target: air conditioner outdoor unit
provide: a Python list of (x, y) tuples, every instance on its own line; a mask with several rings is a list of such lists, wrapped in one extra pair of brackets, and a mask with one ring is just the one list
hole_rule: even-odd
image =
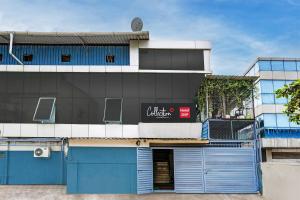
[(34, 150), (34, 157), (36, 157), (45, 158), (50, 157), (50, 148), (48, 147), (35, 147)]

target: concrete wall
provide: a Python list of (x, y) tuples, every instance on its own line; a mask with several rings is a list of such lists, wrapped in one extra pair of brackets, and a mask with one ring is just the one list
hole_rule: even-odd
[(262, 163), (263, 185), (263, 196), (268, 200), (281, 200), (285, 199), (290, 200), (298, 200), (300, 196), (299, 184), (300, 182), (300, 162), (298, 163), (292, 162), (294, 163), (265, 162), (267, 163)]

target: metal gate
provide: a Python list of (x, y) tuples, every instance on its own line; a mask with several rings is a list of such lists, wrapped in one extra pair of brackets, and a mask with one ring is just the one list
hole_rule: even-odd
[(153, 166), (152, 149), (150, 148), (137, 148), (137, 193), (140, 194), (152, 193), (153, 191)]
[(204, 188), (203, 165), (203, 152), (202, 148), (175, 148), (174, 151), (174, 159), (175, 187), (175, 191), (178, 193), (202, 193), (204, 192)]
[(232, 148), (225, 147), (221, 148), (204, 148), (204, 169), (205, 189), (205, 193), (254, 193), (258, 191), (257, 177), (256, 174), (255, 152), (254, 148), (249, 147), (237, 148)]
[[(174, 148), (174, 167), (175, 189), (175, 193), (254, 193), (258, 192), (258, 188), (255, 149), (252, 145), (251, 147), (218, 147)], [(138, 194), (153, 193), (153, 171), (152, 148), (138, 148), (137, 153), (137, 178)]]

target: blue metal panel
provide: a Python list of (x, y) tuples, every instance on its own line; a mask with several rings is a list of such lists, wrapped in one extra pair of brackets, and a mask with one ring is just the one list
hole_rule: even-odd
[[(14, 45), (13, 50), (14, 54), (21, 60), (23, 59), (23, 55), (29, 54), (33, 54), (33, 60), (30, 62), (24, 62), (24, 64), (31, 65), (129, 65), (129, 46), (79, 46), (41, 45)], [(0, 45), (0, 54), (3, 54), (3, 60), (0, 64), (8, 64), (6, 65), (15, 64), (19, 64), (9, 55), (8, 51), (9, 45)], [(61, 54), (66, 54), (71, 55), (71, 62), (61, 62)], [(111, 54), (115, 56), (115, 63), (106, 63), (105, 56)]]
[(300, 128), (264, 128), (266, 129), (262, 130), (262, 137), (265, 138), (300, 138)]
[(209, 120), (206, 120), (202, 125), (202, 131), (201, 138), (204, 139), (208, 139), (209, 135)]
[(61, 152), (51, 152), (50, 158), (33, 158), (33, 151), (9, 151), (6, 158), (3, 158), (4, 160), (0, 162), (1, 184), (10, 184), (14, 185), (19, 184), (65, 184), (64, 169), (64, 161)]
[(69, 149), (67, 173), (67, 193), (89, 193), (102, 194), (106, 193), (110, 194), (137, 193), (137, 178), (136, 171), (137, 173), (136, 158), (136, 148), (118, 148), (100, 147), (102, 148), (94, 147), (70, 147)]
[(7, 182), (7, 160), (8, 162), (7, 152), (5, 151), (0, 151), (0, 184), (6, 184)]
[(174, 170), (175, 176), (175, 189), (176, 193), (203, 193), (204, 191), (203, 167), (203, 152), (202, 148), (175, 148), (174, 151), (174, 162), (175, 166)]
[(137, 151), (137, 193), (140, 194), (144, 194), (153, 192), (153, 160), (152, 149), (150, 148), (138, 148)]
[(258, 192), (258, 189), (256, 171), (255, 152), (254, 148), (204, 148), (204, 164), (205, 192), (208, 193), (254, 193)]

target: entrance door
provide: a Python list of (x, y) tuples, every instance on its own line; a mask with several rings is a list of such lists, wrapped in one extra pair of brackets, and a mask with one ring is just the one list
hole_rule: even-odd
[(201, 148), (175, 148), (174, 151), (175, 174), (175, 189), (176, 193), (203, 193), (204, 191), (203, 164), (203, 149)]
[(137, 148), (137, 193), (140, 194), (152, 193), (153, 191), (153, 166), (152, 149), (150, 148)]
[(154, 181), (153, 185), (155, 191), (173, 191), (174, 189), (174, 164), (173, 153), (173, 149), (153, 149), (153, 167)]

